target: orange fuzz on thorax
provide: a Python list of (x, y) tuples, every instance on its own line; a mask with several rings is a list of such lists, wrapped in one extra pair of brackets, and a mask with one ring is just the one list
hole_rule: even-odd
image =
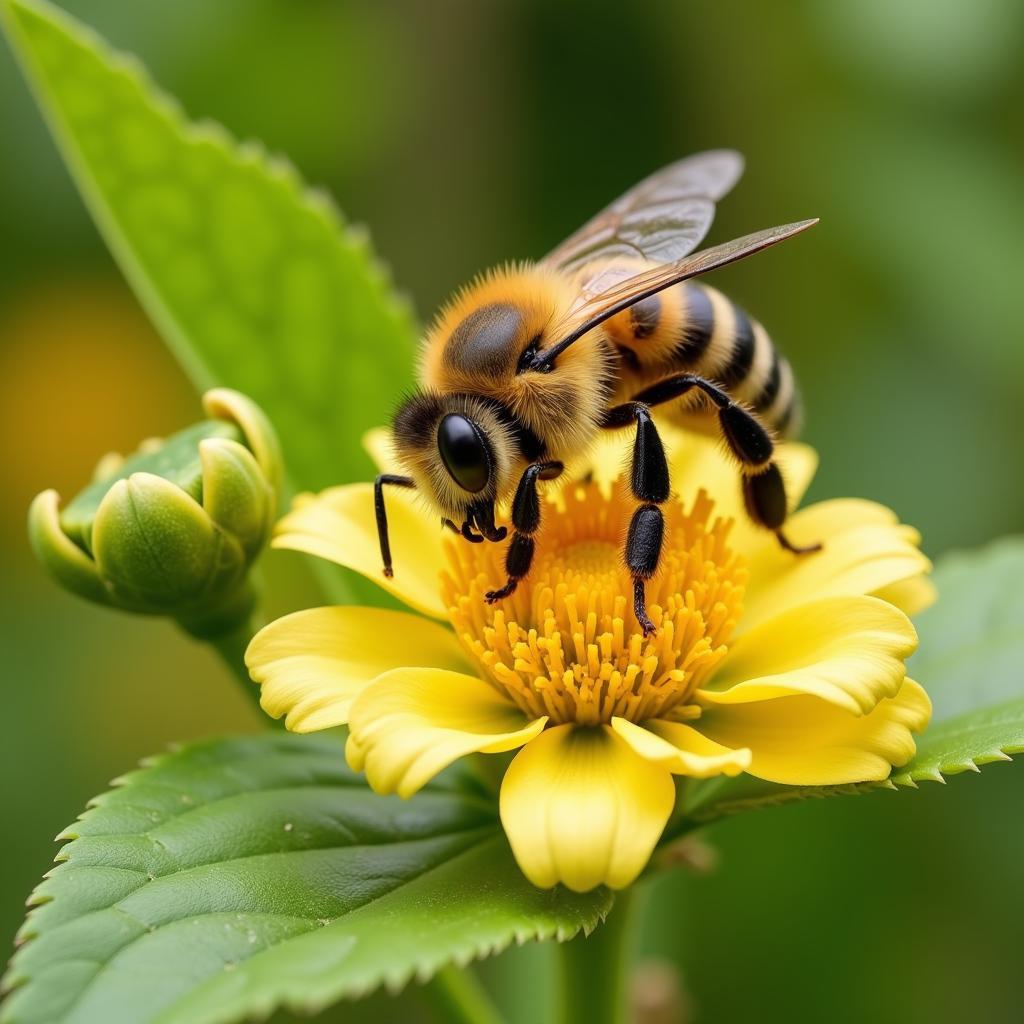
[(481, 395), (502, 403), (515, 417), (546, 442), (549, 457), (564, 460), (580, 456), (589, 446), (610, 392), (611, 351), (602, 332), (586, 344), (574, 345), (560, 357), (554, 373), (516, 372), (521, 355), (530, 345), (542, 349), (560, 340), (552, 334), (578, 297), (578, 291), (564, 274), (536, 265), (524, 264), (493, 270), (467, 286), (442, 309), (425, 337), (421, 358), (421, 378), (426, 389), (437, 392)]

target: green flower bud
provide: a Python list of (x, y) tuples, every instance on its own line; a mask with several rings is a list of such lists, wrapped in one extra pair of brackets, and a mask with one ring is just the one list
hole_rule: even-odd
[(60, 512), (57, 492), (45, 491), (33, 501), (29, 515), (29, 535), (38, 558), (62, 586), (89, 600), (128, 611), (171, 616), (195, 636), (211, 637), (235, 628), (252, 613), (254, 598), (248, 571), (270, 536), (276, 514), (282, 471), (278, 442), (264, 414), (247, 398), (224, 388), (206, 393), (202, 403), (209, 418), (162, 441), (147, 441), (127, 460), (111, 454), (101, 460), (95, 479)]

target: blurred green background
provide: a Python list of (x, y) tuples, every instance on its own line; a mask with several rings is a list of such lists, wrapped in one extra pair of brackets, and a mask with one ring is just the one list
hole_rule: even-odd
[[(193, 117), (208, 116), (289, 155), (311, 182), (327, 186), (350, 217), (369, 226), (379, 249), (424, 319), (452, 288), (491, 263), (539, 255), (635, 180), (678, 156), (711, 146), (734, 145), (748, 155), (747, 178), (720, 211), (715, 240), (807, 216), (823, 218), (813, 234), (717, 275), (714, 281), (757, 315), (791, 357), (807, 395), (807, 436), (823, 457), (811, 498), (854, 493), (883, 501), (921, 529), (930, 555), (1020, 530), (1024, 519), (1024, 290), (1020, 285), (1024, 195), (1024, 6), (1015, 0), (851, 0), (754, 3), (433, 2), (203, 0), (66, 0), (62, 5), (141, 58)], [(0, 858), (0, 934), (5, 942), (23, 917), (23, 901), (55, 852), (50, 839), (114, 776), (171, 741), (261, 725), (212, 656), (158, 622), (124, 620), (66, 597), (36, 571), (25, 544), (24, 513), (33, 494), (50, 485), (70, 497), (102, 454), (197, 419), (199, 403), (105, 253), (6, 48), (0, 50), (0, 380), (0, 442), (6, 494), (0, 509), (5, 667), (0, 755), (8, 806)], [(679, 964), (694, 1021), (1019, 1021), (1024, 997), (1019, 955), (1024, 937), (1024, 764), (922, 790), (792, 806), (725, 822), (708, 834), (720, 861), (711, 875), (677, 874), (649, 893), (639, 955)], [(482, 971), (516, 1021), (534, 1021), (551, 972), (544, 950), (523, 948)], [(314, 601), (305, 572), (287, 553), (268, 556), (276, 612)], [(421, 1011), (410, 995), (334, 1012), (338, 1019), (409, 1020)], [(528, 962), (536, 984), (513, 985), (508, 961)]]

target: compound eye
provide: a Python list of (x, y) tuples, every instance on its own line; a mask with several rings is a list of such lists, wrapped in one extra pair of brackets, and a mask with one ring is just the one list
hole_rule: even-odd
[(438, 427), (437, 439), (440, 455), (449, 474), (461, 488), (472, 493), (478, 493), (487, 486), (490, 475), (490, 462), (485, 442), (478, 427), (466, 417), (455, 414), (448, 414), (441, 421)]

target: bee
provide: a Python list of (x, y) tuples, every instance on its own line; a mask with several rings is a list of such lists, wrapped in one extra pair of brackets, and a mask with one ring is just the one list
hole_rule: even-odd
[(542, 516), (536, 484), (559, 476), (590, 447), (599, 431), (633, 429), (630, 485), (636, 502), (625, 542), (624, 559), (633, 580), (634, 614), (645, 636), (655, 630), (646, 610), (645, 583), (657, 572), (665, 526), (661, 507), (671, 493), (668, 463), (651, 410), (662, 405), (688, 428), (719, 432), (738, 464), (746, 509), (753, 522), (775, 533), (781, 546), (798, 555), (821, 547), (796, 548), (782, 530), (788, 510), (784, 482), (773, 456), (775, 435), (790, 436), (799, 424), (799, 400), (792, 371), (760, 324), (716, 290), (692, 279), (773, 245), (816, 224), (814, 219), (772, 228), (694, 253), (712, 224), (716, 204), (740, 178), (744, 164), (738, 152), (719, 150), (694, 155), (661, 169), (621, 196), (542, 260), (491, 271), (466, 287), (440, 311), (422, 343), (419, 389), (401, 404), (392, 420), (395, 454), (408, 475), (382, 474), (375, 482), (375, 510), (385, 576), (393, 575), (384, 495), (386, 485), (417, 489), (438, 512), (443, 525), (473, 543), (504, 541), (509, 531), (495, 522), (495, 506), (511, 502), (511, 538), (504, 561), (508, 579), (485, 596), (489, 604), (509, 596), (529, 573)]

